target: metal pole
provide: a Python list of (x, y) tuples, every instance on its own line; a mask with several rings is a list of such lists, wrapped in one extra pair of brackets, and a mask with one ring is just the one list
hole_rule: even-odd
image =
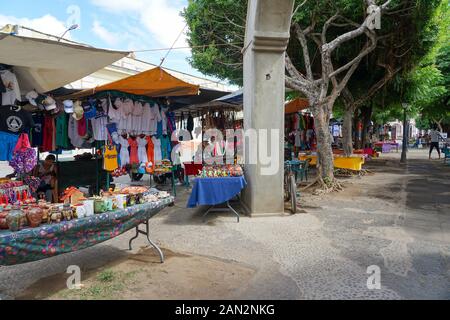
[(404, 106), (404, 110), (403, 129), (403, 135), (402, 150), (400, 163), (406, 163), (407, 141), (407, 118), (407, 112), (405, 107)]

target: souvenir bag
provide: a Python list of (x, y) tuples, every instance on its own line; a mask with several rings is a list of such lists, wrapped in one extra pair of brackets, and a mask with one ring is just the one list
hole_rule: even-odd
[(31, 172), (37, 164), (37, 156), (36, 151), (32, 148), (27, 134), (23, 133), (19, 137), (18, 141), (14, 150), (12, 158), (10, 162), (9, 161), (10, 166), (14, 169), (16, 173), (21, 174), (25, 174)]
[(104, 160), (103, 169), (106, 171), (110, 172), (114, 172), (119, 167), (118, 162), (118, 153), (116, 147), (113, 143), (111, 136), (108, 131), (108, 142), (104, 149), (104, 154), (103, 156)]

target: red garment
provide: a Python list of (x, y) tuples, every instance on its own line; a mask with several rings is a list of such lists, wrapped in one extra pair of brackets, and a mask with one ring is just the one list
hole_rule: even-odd
[(138, 149), (138, 144), (136, 139), (129, 138), (128, 141), (130, 149), (130, 164), (139, 164)]
[(87, 132), (87, 129), (86, 120), (84, 116), (84, 114), (81, 120), (77, 121), (77, 128), (79, 136), (83, 137), (86, 136)]
[(148, 162), (152, 164), (151, 168), (148, 168), (146, 171), (149, 173), (153, 173), (153, 169), (155, 164), (154, 155), (154, 145), (151, 136), (146, 136), (147, 144), (147, 154)]
[(55, 123), (54, 118), (49, 116), (45, 116), (44, 120), (43, 131), (43, 138), (42, 151), (44, 152), (53, 151), (56, 149), (55, 146), (55, 134), (56, 132), (55, 127)]

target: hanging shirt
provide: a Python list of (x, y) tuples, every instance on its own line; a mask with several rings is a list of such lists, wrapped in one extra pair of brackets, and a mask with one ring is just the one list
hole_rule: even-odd
[(83, 137), (87, 135), (87, 123), (85, 118), (83, 114), (83, 116), (79, 121), (78, 119), (77, 124), (78, 134), (82, 137)]
[(17, 79), (15, 74), (9, 70), (0, 70), (0, 79), (2, 82), (4, 89), (5, 87), (5, 92), (2, 92), (1, 97), (1, 106), (11, 105), (15, 105), (15, 100), (21, 101), (21, 97), (20, 90)]
[(61, 114), (56, 117), (56, 124), (55, 122), (56, 130), (56, 146), (64, 149), (68, 149), (69, 148), (68, 127), (68, 118), (67, 120), (68, 115), (64, 112), (61, 113)]
[(44, 120), (43, 137), (42, 151), (46, 152), (53, 151), (56, 149), (55, 140), (55, 132), (56, 134), (55, 125), (55, 121), (53, 117), (49, 116), (45, 116)]
[(170, 161), (171, 153), (171, 142), (168, 136), (166, 135), (167, 136), (163, 136), (160, 138), (161, 144), (161, 153), (162, 159), (169, 159)]
[(42, 133), (44, 122), (44, 116), (40, 114), (37, 114), (32, 116), (33, 122), (34, 122), (34, 126), (32, 130), (31, 131), (31, 143), (33, 147), (38, 147), (42, 145), (43, 141), (43, 131)]
[(84, 140), (78, 133), (78, 126), (77, 121), (73, 117), (69, 117), (68, 126), (68, 136), (72, 145), (77, 148), (81, 148), (84, 142)]
[(108, 119), (105, 115), (101, 115), (101, 116), (94, 118), (90, 120), (91, 122), (93, 132), (93, 136), (96, 141), (106, 141), (107, 139), (107, 129), (106, 127), (108, 123)]
[(8, 105), (0, 108), (0, 131), (2, 131), (14, 134), (18, 134), (26, 132), (34, 126), (34, 123), (30, 112), (26, 111), (20, 106), (12, 106)]
[(113, 145), (106, 145), (104, 148), (104, 153), (103, 158), (104, 156), (104, 162), (103, 169), (107, 171), (111, 172), (117, 169), (118, 167), (118, 155), (116, 147)]
[(150, 123), (149, 127), (150, 131), (150, 134), (153, 135), (157, 133), (158, 122), (162, 120), (159, 108), (160, 107), (156, 104), (155, 104), (149, 109), (151, 110), (150, 115)]

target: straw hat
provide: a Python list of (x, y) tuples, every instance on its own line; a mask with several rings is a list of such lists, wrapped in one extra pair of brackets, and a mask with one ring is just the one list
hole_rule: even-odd
[(84, 110), (79, 101), (78, 101), (74, 103), (74, 106), (73, 111), (74, 109), (73, 115), (72, 115), (74, 119), (79, 120), (81, 120), (82, 119), (84, 114)]

